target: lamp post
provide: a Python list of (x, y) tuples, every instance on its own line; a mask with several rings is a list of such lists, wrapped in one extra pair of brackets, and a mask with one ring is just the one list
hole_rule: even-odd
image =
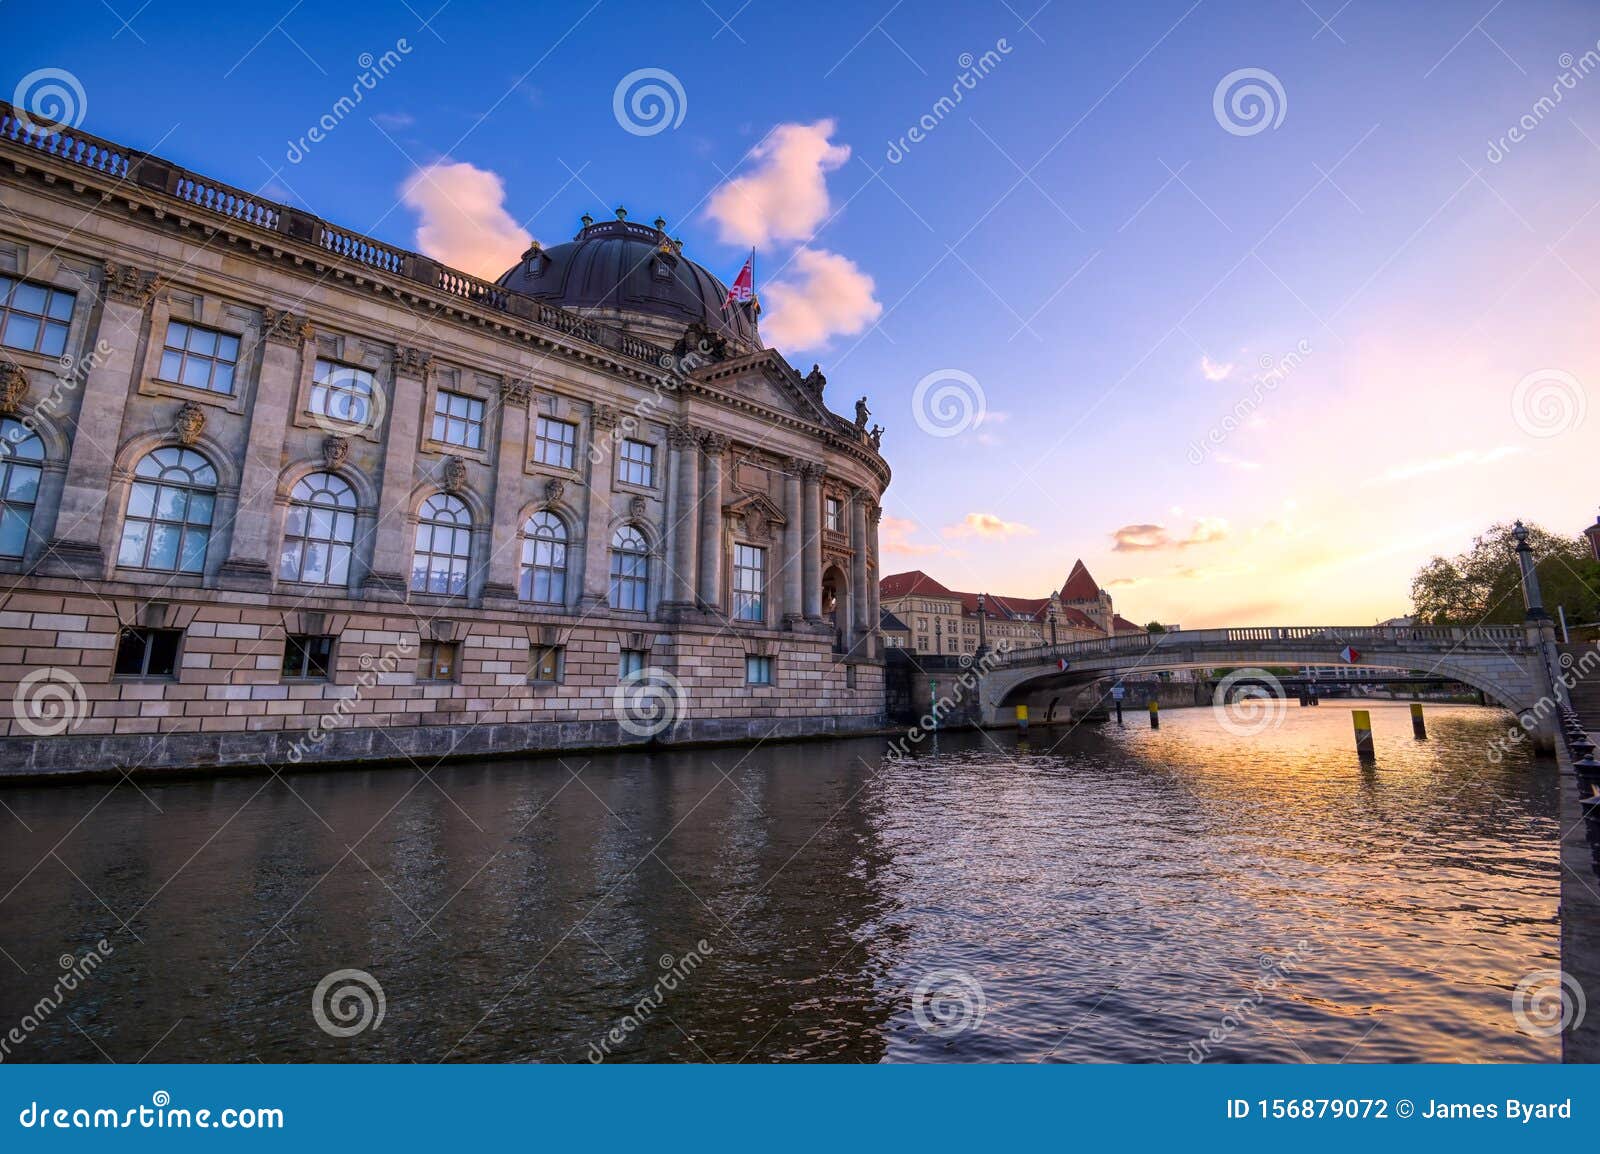
[(1597, 518), (1596, 523), (1585, 530), (1584, 533), (1590, 544), (1595, 559), (1600, 561), (1600, 518)]
[(986, 596), (980, 593), (977, 598), (978, 638), (978, 647), (977, 652), (981, 655), (987, 651), (986, 638)]
[(1057, 643), (1057, 620), (1053, 605), (1047, 612), (1047, 618), (1050, 644), (1054, 647)]
[(1549, 617), (1542, 604), (1542, 597), (1531, 548), (1528, 544), (1528, 531), (1520, 520), (1515, 523), (1512, 535), (1516, 542), (1516, 550), (1525, 607), (1525, 618), (1529, 621), (1542, 621)]

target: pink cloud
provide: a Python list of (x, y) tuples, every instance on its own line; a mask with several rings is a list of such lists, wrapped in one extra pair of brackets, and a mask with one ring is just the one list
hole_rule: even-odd
[(417, 246), (424, 254), (449, 266), (488, 279), (496, 278), (517, 262), (534, 238), (504, 210), (505, 188), (500, 175), (468, 163), (444, 161), (419, 168), (401, 187), (402, 201), (420, 215), (416, 237)]
[(792, 350), (818, 347), (834, 336), (856, 334), (881, 315), (883, 306), (874, 296), (875, 281), (848, 258), (826, 250), (801, 248), (792, 256), (785, 274), (762, 290), (765, 313), (762, 321), (763, 335), (772, 345)]
[(885, 515), (881, 520), (879, 531), (880, 548), (883, 553), (911, 556), (924, 556), (941, 552), (939, 545), (916, 543), (909, 539), (920, 527), (911, 519)]
[(836, 122), (827, 118), (810, 125), (791, 123), (777, 125), (753, 151), (754, 169), (721, 185), (710, 199), (706, 215), (717, 223), (722, 241), (747, 246), (761, 246), (772, 240), (808, 240), (831, 208), (824, 174), (842, 166), (850, 155), (850, 147), (829, 142)]
[(1036, 530), (1019, 522), (1008, 522), (995, 515), (987, 513), (968, 513), (960, 524), (945, 527), (942, 531), (948, 537), (976, 537), (992, 539), (1005, 539), (1010, 537), (1035, 535)]

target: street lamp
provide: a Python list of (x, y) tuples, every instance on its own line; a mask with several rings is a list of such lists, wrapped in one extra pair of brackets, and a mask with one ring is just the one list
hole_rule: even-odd
[(986, 653), (986, 596), (980, 593), (977, 598), (978, 638), (978, 654)]
[(1528, 544), (1528, 531), (1520, 520), (1515, 523), (1512, 535), (1516, 543), (1516, 550), (1527, 621), (1543, 621), (1549, 616), (1542, 605), (1542, 597), (1531, 548)]

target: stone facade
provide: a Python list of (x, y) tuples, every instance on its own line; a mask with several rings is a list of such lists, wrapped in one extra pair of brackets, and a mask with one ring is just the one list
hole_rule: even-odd
[[(27, 528), (15, 550), (0, 552), (0, 765), (36, 772), (374, 758), (839, 732), (876, 727), (883, 719), (882, 641), (878, 631), (877, 517), (889, 471), (869, 431), (827, 410), (820, 372), (805, 378), (756, 339), (753, 315), (731, 339), (682, 314), (682, 301), (577, 311), (476, 279), (102, 140), (40, 136), (0, 104), (0, 290), (0, 403), (6, 420), (0, 463), (36, 480), (13, 490), (4, 513)], [(667, 712), (645, 726), (623, 708), (642, 681)]]

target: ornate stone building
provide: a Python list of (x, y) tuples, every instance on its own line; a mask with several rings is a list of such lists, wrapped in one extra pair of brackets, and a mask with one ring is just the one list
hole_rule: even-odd
[(829, 412), (820, 370), (803, 376), (761, 341), (753, 306), (722, 307), (727, 290), (656, 224), (588, 220), (571, 244), (532, 249), (496, 283), (485, 282), (122, 146), (75, 133), (43, 134), (0, 104), (0, 420), (0, 699), (6, 703), (0, 765), (36, 771), (399, 758), (619, 743), (822, 733), (874, 727), (884, 714), (876, 541), (880, 499), (890, 477), (875, 431)]
[(921, 570), (888, 575), (880, 583), (880, 600), (884, 611), (905, 627), (904, 647), (923, 654), (973, 654), (977, 652), (982, 614), (984, 640), (992, 647), (1003, 641), (1016, 648), (1101, 638), (1144, 629), (1114, 613), (1111, 595), (1097, 585), (1081, 560), (1077, 560), (1060, 590), (1044, 598), (1022, 598), (1006, 595), (968, 593), (950, 590)]

